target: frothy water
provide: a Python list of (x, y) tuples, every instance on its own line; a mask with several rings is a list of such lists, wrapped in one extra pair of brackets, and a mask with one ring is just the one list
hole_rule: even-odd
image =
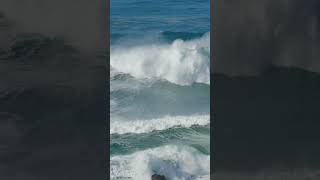
[(129, 74), (137, 78), (156, 78), (163, 79), (181, 85), (190, 85), (196, 82), (210, 84), (210, 54), (209, 50), (210, 40), (209, 32), (200, 38), (188, 41), (184, 41), (180, 39), (175, 40), (170, 44), (150, 44), (124, 48), (120, 47), (114, 48), (111, 49), (110, 62), (111, 67), (118, 71)]
[[(111, 151), (110, 173), (111, 179), (150, 179), (153, 173), (164, 175), (168, 179), (184, 180), (203, 179), (209, 179), (210, 164), (209, 147), (209, 135), (208, 131), (210, 122), (209, 110), (210, 98), (209, 45), (209, 33), (201, 37), (185, 41), (177, 39), (169, 43), (156, 43), (149, 45), (126, 46), (122, 47), (118, 45), (111, 49), (111, 71), (110, 76), (111, 88), (110, 113), (111, 111), (110, 130), (112, 144)], [(202, 127), (196, 131), (190, 129), (194, 127)], [(136, 139), (144, 139), (139, 144)]]
[(115, 0), (111, 2), (111, 8), (110, 90), (110, 131), (111, 139), (110, 150), (111, 154), (110, 169), (110, 175), (113, 180), (127, 179), (137, 180), (150, 179), (154, 173), (163, 175), (169, 180), (184, 180), (209, 179), (210, 165), (210, 115), (210, 45), (209, 22), (210, 18), (209, 7), (210, 1), (206, 0), (193, 1), (189, 0), (177, 1), (165, 0), (161, 1), (149, 0), (135, 0), (131, 1)]
[(161, 174), (170, 179), (175, 180), (186, 180), (209, 179), (210, 167), (210, 156), (202, 154), (195, 149), (190, 147), (184, 146), (167, 145), (160, 147), (137, 152), (129, 155), (117, 156), (111, 157), (111, 167), (110, 172), (112, 179), (150, 179), (151, 175), (156, 173)]
[(137, 120), (127, 121), (118, 119), (111, 122), (110, 129), (110, 133), (113, 134), (137, 133), (146, 133), (155, 131), (164, 130), (171, 128), (178, 127), (190, 127), (194, 125), (199, 125), (204, 126), (209, 124), (210, 123), (210, 119), (209, 115), (194, 115), (192, 116), (166, 116), (162, 118), (146, 120)]

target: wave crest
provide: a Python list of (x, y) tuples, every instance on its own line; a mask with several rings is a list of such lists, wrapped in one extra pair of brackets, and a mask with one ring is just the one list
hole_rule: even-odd
[(194, 125), (200, 125), (202, 126), (207, 125), (210, 123), (210, 119), (209, 115), (195, 115), (191, 116), (166, 116), (162, 118), (146, 120), (132, 120), (128, 121), (120, 120), (115, 120), (111, 121), (110, 130), (110, 134), (115, 134), (136, 133), (146, 133), (159, 130), (163, 130), (179, 126), (180, 127), (186, 127), (186, 128), (190, 127)]
[(210, 84), (210, 34), (208, 33), (201, 38), (185, 41), (178, 39), (170, 44), (157, 44), (141, 45), (130, 47), (116, 47), (111, 49), (110, 60), (111, 67), (117, 71), (129, 74), (137, 78), (155, 78), (164, 79), (173, 83), (181, 85), (190, 85), (194, 83), (201, 83)]

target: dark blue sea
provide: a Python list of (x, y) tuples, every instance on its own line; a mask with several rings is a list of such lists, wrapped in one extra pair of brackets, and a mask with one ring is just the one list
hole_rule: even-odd
[(111, 115), (110, 130), (111, 140), (110, 149), (111, 153), (110, 170), (111, 179), (126, 179), (143, 180), (151, 179), (152, 174), (158, 174), (163, 175), (168, 179), (180, 180), (209, 179), (210, 165), (210, 118), (209, 114), (210, 102), (210, 0), (110, 0), (111, 41), (110, 60), (111, 71), (110, 75), (111, 91), (110, 107)]

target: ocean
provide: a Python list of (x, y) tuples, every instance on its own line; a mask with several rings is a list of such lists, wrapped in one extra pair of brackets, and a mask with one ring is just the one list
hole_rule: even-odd
[(195, 179), (209, 179), (210, 167), (210, 52), (210, 0), (205, 0), (110, 0), (110, 7), (110, 100), (110, 134), (111, 138), (110, 151), (110, 173), (111, 179), (130, 179), (139, 180), (150, 179), (153, 174), (163, 175), (168, 179), (184, 180)]

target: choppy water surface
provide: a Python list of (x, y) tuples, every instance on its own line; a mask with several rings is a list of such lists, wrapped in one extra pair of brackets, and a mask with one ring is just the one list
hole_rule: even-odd
[(111, 51), (110, 58), (111, 72), (110, 76), (111, 84), (111, 117), (110, 128), (111, 141), (110, 148), (111, 154), (110, 171), (111, 179), (150, 179), (151, 175), (155, 173), (163, 175), (169, 179), (209, 179), (210, 163), (210, 135), (209, 128), (210, 118), (209, 114), (210, 96), (210, 43), (209, 24), (210, 0), (166, 0), (162, 1), (150, 0), (111, 0)]

